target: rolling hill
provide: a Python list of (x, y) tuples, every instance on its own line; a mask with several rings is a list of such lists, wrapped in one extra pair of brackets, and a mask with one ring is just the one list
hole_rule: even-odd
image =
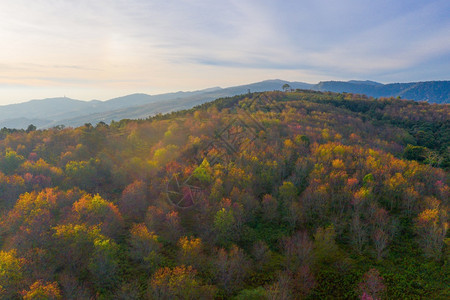
[(109, 122), (113, 120), (146, 118), (159, 113), (165, 113), (182, 109), (187, 109), (218, 98), (238, 95), (249, 91), (258, 92), (276, 90), (280, 89), (283, 84), (288, 83), (292, 88), (305, 89), (311, 88), (310, 84), (298, 82), (290, 82), (279, 80), (269, 80), (261, 82), (226, 88), (215, 87), (191, 92), (179, 92), (156, 95), (134, 94), (103, 101), (94, 100), (90, 101), (83, 101), (67, 98), (50, 98), (39, 100), (32, 100), (24, 103), (0, 106), (0, 127), (15, 128), (25, 128), (30, 124), (34, 124), (39, 128), (47, 128), (58, 125), (72, 126), (76, 127), (88, 123)]
[(27, 128), (28, 125), (33, 124), (39, 128), (47, 128), (59, 125), (75, 127), (88, 123), (95, 124), (102, 121), (107, 123), (124, 119), (142, 119), (160, 113), (166, 113), (183, 109), (187, 109), (223, 97), (228, 97), (251, 92), (260, 92), (278, 90), (286, 83), (293, 89), (306, 89), (320, 91), (342, 92), (363, 94), (377, 98), (382, 97), (397, 97), (420, 101), (427, 101), (433, 103), (450, 103), (450, 81), (437, 81), (384, 84), (372, 81), (363, 81), (353, 80), (345, 82), (341, 81), (326, 81), (315, 84), (277, 80), (267, 80), (261, 82), (225, 88), (215, 87), (197, 91), (168, 93), (159, 95), (133, 94), (104, 101), (97, 100), (85, 101), (67, 98), (51, 98), (39, 100), (33, 100), (24, 103), (0, 106), (0, 127), (15, 128)]

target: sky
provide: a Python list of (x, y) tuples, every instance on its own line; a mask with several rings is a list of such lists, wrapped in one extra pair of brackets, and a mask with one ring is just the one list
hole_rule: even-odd
[(65, 96), (82, 100), (105, 100), (133, 93), (157, 94), (167, 92), (194, 90), (218, 86), (225, 87), (250, 83), (268, 79), (280, 79), (313, 83), (328, 80), (372, 80), (384, 83), (450, 79), (450, 1), (446, 0), (327, 0), (66, 0), (0, 0), (0, 105), (22, 102), (34, 99)]

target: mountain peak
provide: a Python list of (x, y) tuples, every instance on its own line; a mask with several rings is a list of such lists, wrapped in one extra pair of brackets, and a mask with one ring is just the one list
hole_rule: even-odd
[(349, 83), (360, 84), (372, 85), (376, 86), (383, 85), (383, 84), (378, 82), (367, 80), (352, 80), (348, 81)]

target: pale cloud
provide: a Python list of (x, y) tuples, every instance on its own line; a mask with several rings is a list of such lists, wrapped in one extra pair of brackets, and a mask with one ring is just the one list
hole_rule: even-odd
[(335, 1), (317, 0), (313, 1), (237, 0), (210, 1), (202, 0), (74, 0), (2, 0), (0, 6), (0, 103), (22, 101), (38, 97), (50, 97), (63, 92), (75, 98), (89, 99), (94, 98), (106, 99), (123, 94), (137, 92), (155, 93), (185, 89), (190, 90), (220, 85), (227, 86), (272, 78), (312, 82), (333, 79), (366, 79), (403, 82), (419, 80), (447, 79), (450, 66), (450, 3), (446, 1), (385, 1), (351, 0)]

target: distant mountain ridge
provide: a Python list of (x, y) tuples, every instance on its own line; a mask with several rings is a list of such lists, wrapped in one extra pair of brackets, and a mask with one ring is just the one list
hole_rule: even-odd
[(372, 81), (351, 80), (346, 82), (340, 81), (324, 81), (317, 84), (311, 84), (300, 82), (292, 82), (276, 79), (244, 85), (225, 88), (215, 87), (197, 91), (168, 93), (159, 95), (133, 94), (104, 101), (93, 100), (88, 102), (65, 97), (34, 100), (23, 103), (0, 106), (0, 127), (15, 128), (27, 128), (28, 124), (33, 124), (39, 128), (46, 128), (58, 125), (62, 125), (75, 127), (88, 123), (96, 124), (101, 121), (108, 123), (113, 120), (146, 118), (159, 113), (167, 113), (172, 111), (191, 108), (197, 105), (223, 97), (233, 96), (249, 92), (259, 92), (275, 90), (281, 90), (283, 85), (287, 84), (293, 89), (308, 89), (320, 91), (343, 92), (363, 94), (374, 97), (398, 97), (420, 101), (427, 101), (435, 103), (450, 103), (450, 81), (437, 81), (384, 84)]
[(314, 86), (312, 89), (322, 91), (343, 92), (363, 94), (374, 97), (402, 97), (400, 98), (421, 101), (427, 101), (433, 103), (450, 103), (450, 81), (432, 81), (422, 82), (400, 83), (383, 84), (371, 81), (350, 81), (346, 82), (338, 81), (324, 81)]

